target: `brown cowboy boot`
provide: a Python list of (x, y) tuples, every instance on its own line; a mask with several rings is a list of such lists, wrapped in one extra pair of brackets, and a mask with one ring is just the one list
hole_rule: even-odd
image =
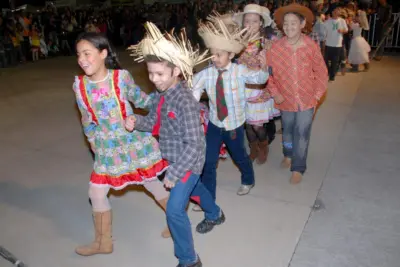
[(251, 161), (254, 161), (257, 157), (259, 153), (259, 145), (258, 141), (253, 142), (249, 143), (250, 149), (250, 153), (249, 158), (250, 156)]
[(93, 216), (95, 232), (95, 240), (90, 244), (82, 246), (77, 247), (75, 251), (78, 254), (82, 256), (91, 256), (97, 254), (109, 254), (113, 252), (112, 229), (112, 217), (111, 210), (104, 212), (93, 212)]
[[(167, 207), (168, 198), (165, 198), (161, 200), (156, 201), (158, 202), (158, 203), (166, 213)], [(169, 230), (168, 226), (162, 231), (161, 236), (164, 238), (170, 238), (171, 236), (171, 234)]]
[(264, 141), (259, 143), (259, 149), (257, 159), (257, 163), (261, 165), (262, 164), (264, 164), (267, 160), (269, 152), (269, 149), (268, 140)]

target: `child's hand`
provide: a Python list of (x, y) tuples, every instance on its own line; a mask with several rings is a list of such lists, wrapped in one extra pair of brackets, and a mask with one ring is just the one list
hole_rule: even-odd
[(285, 101), (284, 97), (280, 94), (279, 94), (275, 96), (274, 95), (274, 100), (276, 104), (280, 104), (284, 102)]
[(258, 97), (250, 101), (247, 102), (251, 103), (262, 103), (267, 101), (271, 97), (268, 91), (266, 90), (262, 90), (262, 92), (257, 96)]
[(127, 117), (125, 121), (125, 127), (127, 131), (132, 132), (135, 126), (136, 118), (132, 115), (131, 115)]
[(165, 178), (164, 181), (164, 186), (169, 189), (173, 188), (175, 185), (176, 184), (172, 182)]

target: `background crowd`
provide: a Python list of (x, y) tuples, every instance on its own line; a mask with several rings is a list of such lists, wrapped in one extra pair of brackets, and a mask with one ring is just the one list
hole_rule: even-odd
[[(176, 32), (185, 27), (189, 38), (195, 42), (200, 43), (196, 30), (199, 19), (204, 19), (215, 10), (221, 13), (241, 11), (245, 5), (256, 1), (252, 0), (236, 3), (231, 0), (216, 2), (212, 0), (198, 0), (180, 4), (156, 3), (152, 5), (145, 5), (101, 8), (91, 7), (83, 9), (57, 8), (50, 6), (35, 12), (22, 11), (3, 13), (0, 17), (0, 67), (8, 67), (53, 56), (66, 55), (74, 55), (74, 43), (77, 35), (83, 31), (93, 31), (105, 33), (115, 46), (121, 46), (126, 47), (132, 44), (136, 44), (142, 37), (144, 33), (143, 25), (144, 21), (151, 21), (164, 30), (175, 28)], [(298, 2), (311, 8), (316, 15), (329, 14), (338, 6), (348, 6), (349, 0), (337, 0), (309, 1), (303, 0)], [(356, 5), (362, 7), (369, 15), (375, 12), (385, 17), (382, 21), (390, 19), (390, 12), (378, 5), (372, 9), (367, 5), (363, 5), (363, 0), (360, 0)], [(265, 5), (273, 13), (277, 7), (276, 2), (268, 0), (259, 4)], [(285, 0), (282, 4), (287, 4), (294, 1)]]

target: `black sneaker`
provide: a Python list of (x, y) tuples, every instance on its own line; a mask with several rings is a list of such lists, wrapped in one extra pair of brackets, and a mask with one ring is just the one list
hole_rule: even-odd
[(180, 264), (176, 267), (202, 267), (202, 263), (199, 257), (198, 256), (198, 260), (194, 263), (190, 264)]
[(225, 222), (225, 216), (222, 210), (221, 209), (221, 214), (219, 218), (217, 220), (213, 221), (205, 219), (198, 224), (196, 228), (196, 231), (199, 233), (204, 234), (209, 232), (215, 227), (213, 226), (219, 225)]

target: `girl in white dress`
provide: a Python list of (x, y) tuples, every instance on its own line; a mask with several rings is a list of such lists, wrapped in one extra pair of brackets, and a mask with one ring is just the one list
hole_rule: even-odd
[(364, 69), (367, 70), (369, 69), (369, 53), (371, 50), (371, 48), (367, 41), (362, 37), (362, 32), (363, 28), (360, 25), (360, 18), (359, 13), (350, 25), (353, 32), (353, 36), (350, 49), (348, 60), (352, 67), (352, 72), (357, 72), (360, 64), (364, 65)]

